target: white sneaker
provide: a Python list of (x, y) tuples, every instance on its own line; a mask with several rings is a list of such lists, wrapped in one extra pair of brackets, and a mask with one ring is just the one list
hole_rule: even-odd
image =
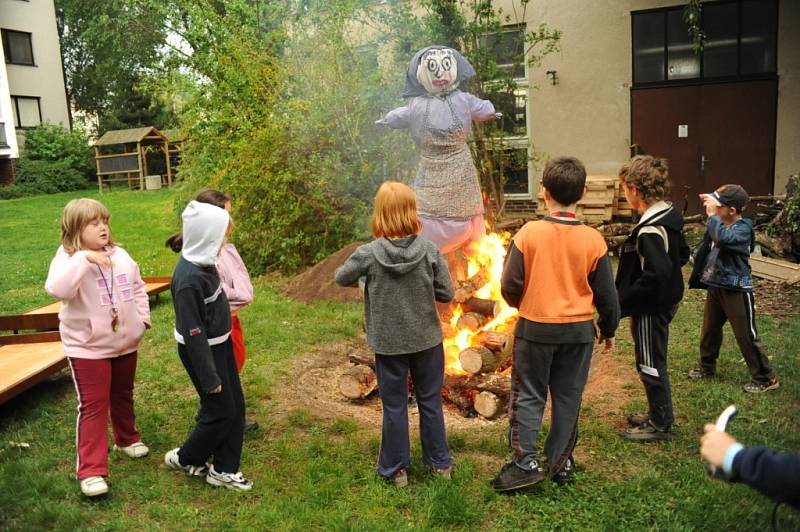
[(123, 453), (132, 458), (140, 458), (146, 456), (149, 452), (149, 448), (140, 441), (132, 444), (132, 445), (125, 447), (120, 447), (115, 444), (113, 447), (114, 450), (123, 452)]
[(171, 468), (185, 472), (188, 476), (205, 476), (208, 472), (208, 464), (200, 466), (190, 465), (181, 465), (178, 454), (179, 448), (175, 448), (166, 453), (164, 459), (165, 464)]
[(216, 472), (212, 464), (206, 476), (206, 481), (213, 486), (222, 486), (231, 489), (245, 491), (252, 489), (252, 482), (244, 477), (241, 472), (234, 473), (222, 473)]
[(109, 489), (107, 484), (104, 478), (100, 476), (92, 476), (81, 480), (80, 483), (81, 490), (84, 495), (88, 497), (94, 497), (108, 493)]

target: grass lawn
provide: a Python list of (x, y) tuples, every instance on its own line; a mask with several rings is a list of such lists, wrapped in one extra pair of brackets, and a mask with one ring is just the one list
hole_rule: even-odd
[[(110, 496), (93, 502), (82, 498), (74, 475), (75, 394), (68, 375), (53, 379), (0, 407), (0, 529), (185, 530), (189, 529), (326, 530), (462, 529), (467, 530), (616, 530), (767, 529), (774, 504), (747, 487), (709, 480), (698, 456), (698, 437), (704, 424), (733, 402), (741, 411), (730, 431), (747, 445), (765, 444), (784, 450), (800, 450), (800, 373), (798, 369), (800, 324), (796, 318), (759, 318), (758, 324), (782, 384), (780, 390), (753, 397), (740, 392), (748, 373), (728, 330), (719, 368), (720, 378), (707, 383), (689, 382), (685, 375), (695, 364), (704, 293), (690, 291), (672, 326), (670, 361), (677, 423), (675, 438), (669, 443), (650, 445), (628, 444), (615, 434), (623, 411), (640, 411), (646, 405), (641, 385), (631, 378), (630, 402), (612, 414), (597, 411), (591, 400), (584, 401), (577, 455), (580, 461), (576, 485), (560, 489), (547, 481), (527, 496), (497, 496), (487, 484), (508, 455), (502, 427), (448, 432), (457, 466), (452, 483), (428, 477), (422, 470), (416, 442), (409, 487), (401, 491), (379, 480), (374, 472), (379, 434), (348, 419), (322, 419), (303, 409), (280, 414), (272, 391), (292, 357), (360, 332), (361, 307), (351, 304), (305, 305), (288, 301), (275, 289), (279, 281), (256, 280), (256, 303), (241, 313), (250, 356), (242, 376), (250, 414), (263, 428), (246, 436), (242, 470), (255, 484), (253, 491), (243, 494), (214, 488), (164, 468), (163, 453), (181, 443), (192, 423), (198, 401), (174, 350), (170, 298), (153, 308), (153, 324), (141, 346), (136, 389), (137, 425), (152, 453), (138, 462), (111, 455)], [(0, 225), (3, 229), (2, 312), (17, 312), (48, 301), (41, 288), (58, 241), (58, 220), (61, 208), (73, 194), (2, 201)], [(169, 274), (176, 257), (161, 244), (174, 229), (170, 191), (105, 193), (101, 198), (112, 211), (112, 230), (147, 274)], [(634, 372), (627, 321), (620, 326), (616, 356), (626, 371)], [(778, 509), (779, 530), (800, 529), (800, 514), (783, 506)]]

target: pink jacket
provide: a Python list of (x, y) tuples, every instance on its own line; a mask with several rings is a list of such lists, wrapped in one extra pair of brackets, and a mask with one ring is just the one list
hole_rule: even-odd
[[(59, 313), (61, 338), (67, 357), (94, 359), (111, 358), (136, 351), (146, 327), (150, 325), (149, 301), (138, 266), (123, 248), (114, 247), (110, 256), (113, 268), (103, 268), (104, 281), (99, 267), (87, 260), (85, 251), (79, 251), (70, 256), (61, 246), (51, 263), (45, 288), (48, 293), (63, 302)], [(113, 300), (118, 312), (118, 329), (115, 333), (112, 328), (112, 308), (106, 287), (106, 281), (113, 294)], [(110, 275), (113, 269), (113, 288)]]
[(226, 242), (216, 260), (216, 267), (221, 280), (222, 287), (229, 301), (232, 313), (252, 303), (253, 299), (253, 288), (249, 274), (241, 258), (233, 244), (227, 243)]

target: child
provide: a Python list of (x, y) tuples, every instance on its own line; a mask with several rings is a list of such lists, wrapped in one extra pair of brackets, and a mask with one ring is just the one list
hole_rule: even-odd
[(583, 391), (587, 380), (595, 339), (594, 317), (595, 307), (599, 312), (598, 325), (605, 345), (604, 352), (613, 351), (615, 331), (619, 320), (619, 310), (607, 246), (599, 232), (582, 224), (575, 216), (576, 204), (584, 194), (586, 174), (583, 164), (575, 157), (562, 157), (548, 161), (543, 174), (544, 199), (551, 215), (541, 220), (527, 223), (514, 237), (509, 249), (501, 280), (502, 295), (508, 304), (519, 309), (520, 316), (516, 326), (509, 414), (509, 440), (513, 453), (512, 458), (490, 483), (497, 492), (509, 492), (532, 486), (545, 479), (539, 460), (536, 445), (549, 388), (552, 398), (552, 419), (545, 447), (551, 480), (562, 485), (572, 482), (575, 463), (572, 453), (577, 441), (579, 412)]
[[(216, 260), (216, 267), (224, 290), (228, 299), (230, 306), (232, 326), (231, 337), (233, 344), (233, 352), (238, 373), (240, 374), (246, 358), (246, 352), (241, 323), (237, 311), (253, 302), (253, 287), (247, 269), (236, 248), (232, 243), (226, 242)], [(231, 209), (231, 196), (221, 191), (213, 189), (205, 189), (196, 194), (195, 201), (210, 204), (225, 209), (230, 215)], [(182, 247), (182, 234), (180, 230), (166, 241), (166, 245), (176, 252), (180, 252)], [(245, 419), (245, 431), (257, 429), (258, 425), (256, 421), (249, 419)]]
[(145, 329), (150, 327), (149, 301), (138, 266), (128, 254), (112, 240), (109, 224), (110, 213), (104, 205), (94, 200), (85, 198), (70, 201), (63, 210), (61, 225), (61, 245), (51, 263), (45, 286), (47, 293), (61, 300), (59, 331), (78, 397), (77, 442), (77, 475), (82, 493), (89, 497), (105, 494), (109, 489), (105, 479), (108, 475), (107, 419), (110, 413), (115, 444), (114, 448), (133, 458), (145, 457), (149, 451), (136, 429), (133, 402), (133, 390), (137, 360), (137, 350)]
[(630, 316), (638, 372), (644, 387), (649, 406), (649, 414), (633, 414), (628, 417), (629, 428), (620, 433), (625, 439), (642, 442), (671, 439), (671, 428), (674, 420), (667, 364), (669, 325), (675, 315), (684, 290), (681, 268), (688, 260), (689, 250), (683, 235), (683, 216), (664, 200), (669, 191), (668, 168), (666, 160), (640, 154), (620, 168), (619, 176), (626, 199), (642, 217), (620, 249), (620, 254), (616, 282), (623, 317)]
[(452, 461), (447, 442), (440, 394), (444, 375), (444, 356), (441, 327), (434, 302), (449, 302), (454, 297), (454, 290), (446, 263), (434, 243), (419, 236), (421, 225), (416, 209), (416, 197), (410, 188), (400, 182), (384, 182), (378, 190), (372, 220), (372, 231), (376, 240), (359, 247), (335, 273), (335, 281), (342, 286), (353, 285), (365, 276), (365, 317), (368, 346), (375, 352), (376, 373), (383, 410), (383, 423), (378, 468), (379, 475), (391, 479), (400, 487), (407, 485), (407, 472), (410, 462), (408, 423), (408, 375), (410, 371), (419, 408), (423, 461), (437, 474), (449, 479)]
[[(229, 214), (225, 210), (210, 204), (191, 201), (183, 212), (182, 252), (173, 274), (171, 288), (176, 318), (174, 335), (178, 343), (178, 353), (200, 398), (200, 407), (193, 432), (181, 447), (167, 452), (164, 460), (169, 467), (181, 470), (192, 476), (204, 476), (209, 484), (237, 490), (250, 490), (253, 484), (239, 472), (244, 428), (244, 400), (233, 354), (230, 308), (215, 265), (229, 228)], [(213, 465), (208, 466), (205, 461), (213, 455)]]
[(745, 190), (739, 185), (724, 185), (712, 193), (701, 195), (708, 215), (706, 235), (696, 253), (694, 266), (690, 281), (690, 288), (706, 288), (707, 292), (700, 346), (700, 366), (689, 373), (691, 379), (702, 379), (714, 376), (723, 336), (722, 329), (726, 320), (730, 321), (735, 337), (750, 371), (752, 380), (743, 387), (745, 392), (756, 393), (777, 389), (780, 384), (771, 367), (756, 330), (754, 301), (749, 256), (755, 246), (752, 221), (742, 217), (741, 213), (749, 199)]

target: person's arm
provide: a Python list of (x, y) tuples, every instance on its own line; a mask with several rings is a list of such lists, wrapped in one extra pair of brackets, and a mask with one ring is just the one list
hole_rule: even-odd
[(625, 301), (620, 301), (621, 306), (626, 306), (625, 302), (633, 300), (640, 300), (650, 298), (659, 291), (659, 287), (671, 276), (671, 260), (666, 251), (664, 238), (660, 234), (653, 232), (640, 232), (637, 241), (638, 254), (643, 260), (641, 276), (634, 282), (626, 292)]
[(65, 252), (63, 249), (59, 249), (56, 255), (51, 262), (48, 275), (45, 284), (45, 289), (48, 294), (60, 300), (68, 300), (73, 298), (76, 294), (81, 282), (82, 277), (93, 267), (88, 257), (89, 252), (83, 251), (78, 251), (71, 255)]
[(175, 294), (174, 306), (176, 311), (176, 330), (182, 337), (190, 361), (200, 383), (201, 389), (206, 393), (212, 393), (222, 384), (214, 362), (205, 327), (205, 311), (206, 305), (202, 294), (196, 288), (188, 287), (182, 289)]
[(717, 215), (708, 218), (706, 223), (709, 236), (717, 247), (728, 252), (746, 255), (750, 255), (751, 235), (751, 230), (745, 223), (735, 223), (729, 226), (725, 225)]
[(366, 246), (361, 246), (335, 271), (335, 282), (341, 286), (355, 286), (358, 282), (359, 278), (366, 275)]
[(387, 126), (393, 129), (407, 129), (410, 125), (410, 110), (409, 106), (402, 106), (404, 107), (399, 107), (387, 113), (385, 117), (376, 121), (375, 124), (380, 125)]
[(434, 281), (433, 279), (435, 300), (442, 303), (449, 303), (453, 299), (455, 292), (453, 284), (451, 279), (447, 262), (440, 252), (436, 249), (436, 259), (433, 265)]
[(223, 289), (226, 294), (232, 311), (235, 311), (252, 303), (254, 294), (252, 283), (249, 274), (243, 261), (233, 245), (227, 244), (223, 250), (224, 256), (220, 256), (217, 262), (217, 269)]
[(525, 276), (525, 269), (524, 256), (521, 251), (517, 248), (516, 243), (512, 240), (507, 254), (501, 278), (501, 294), (508, 305), (515, 308), (519, 308), (524, 290)]
[(469, 93), (463, 93), (466, 95), (469, 106), (471, 119), (476, 122), (480, 122), (492, 120), (496, 118), (495, 113), (495, 107), (491, 101), (481, 99)]
[(593, 293), (593, 304), (597, 308), (599, 316), (597, 324), (603, 339), (606, 344), (605, 352), (611, 351), (614, 346), (613, 338), (619, 323), (621, 312), (610, 260), (606, 253), (599, 260), (595, 269), (589, 275), (588, 280)]
[(137, 264), (131, 260), (133, 263), (133, 274), (132, 285), (137, 309), (137, 313), (140, 319), (148, 330), (152, 327), (150, 315), (149, 298), (146, 289), (146, 285), (141, 276), (140, 270)]

